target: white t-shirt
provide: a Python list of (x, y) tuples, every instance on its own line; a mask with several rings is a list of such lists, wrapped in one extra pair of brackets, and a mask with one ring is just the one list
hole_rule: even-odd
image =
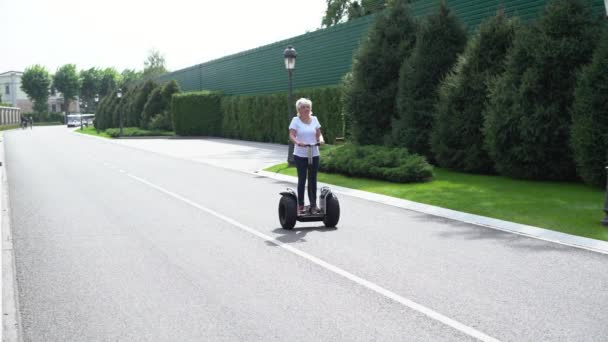
[[(304, 123), (298, 116), (293, 117), (289, 127), (290, 130), (293, 129), (296, 131), (296, 139), (300, 142), (306, 144), (317, 144), (316, 131), (321, 126), (316, 116), (310, 115), (311, 119), (309, 124)], [(308, 157), (308, 147), (303, 147), (296, 145), (294, 147), (294, 155), (301, 157)], [(313, 150), (313, 156), (319, 156), (319, 147), (314, 145)]]

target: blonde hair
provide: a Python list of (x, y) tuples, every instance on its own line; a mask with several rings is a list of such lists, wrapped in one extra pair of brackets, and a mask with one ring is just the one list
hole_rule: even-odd
[(297, 100), (295, 105), (296, 107), (296, 111), (299, 117), (299, 110), (301, 106), (306, 105), (310, 107), (311, 111), (311, 116), (312, 114), (312, 101), (306, 98), (301, 98)]

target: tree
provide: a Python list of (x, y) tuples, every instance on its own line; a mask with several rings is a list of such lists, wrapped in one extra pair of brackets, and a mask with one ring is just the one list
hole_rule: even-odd
[(89, 68), (91, 69), (81, 71), (80, 75), (82, 80), (81, 85), (80, 94), (83, 101), (89, 104), (89, 108), (94, 102), (95, 96), (100, 94), (102, 78), (102, 71), (96, 68)]
[(454, 69), (442, 82), (439, 89), (439, 97), (434, 125), (431, 136), (431, 145), (434, 158), (440, 166), (467, 172), (488, 173), (493, 172), (493, 163), (483, 145), (484, 139), (482, 130), (485, 108), (489, 97), (488, 82), (503, 72), (506, 54), (512, 45), (515, 32), (518, 26), (518, 21), (506, 18), (503, 11), (499, 11), (495, 17), (489, 18), (482, 23), (474, 37), (470, 41)]
[(493, 84), (484, 127), (486, 145), (498, 172), (504, 175), (517, 178), (557, 180), (573, 180), (577, 174), (570, 146), (570, 129), (571, 123), (570, 110), (573, 100), (577, 69), (590, 62), (594, 47), (599, 38), (597, 21), (592, 17), (588, 3), (581, 0), (554, 0), (549, 3), (538, 23), (525, 30), (520, 30), (516, 35), (515, 42), (507, 57), (505, 71)]
[(405, 59), (399, 74), (399, 88), (397, 94), (397, 116), (392, 123), (393, 137), (392, 142), (397, 146), (405, 147), (412, 152), (423, 155), (432, 160), (432, 155), (430, 151), (430, 136), (434, 120), (435, 106), (437, 102), (439, 83), (453, 66), (457, 59), (458, 54), (462, 52), (466, 43), (467, 35), (464, 27), (450, 11), (443, 0), (437, 13), (427, 16), (421, 26), (416, 37), (416, 45), (411, 55)]
[(322, 20), (322, 27), (329, 27), (339, 23), (347, 12), (349, 5), (351, 1), (347, 0), (326, 0), (327, 4), (327, 8), (324, 16)]
[(125, 69), (121, 74), (121, 86), (128, 86), (133, 84), (141, 80), (142, 76), (142, 72), (132, 69)]
[(572, 110), (571, 145), (579, 176), (589, 185), (602, 187), (606, 185), (606, 172), (605, 168), (608, 164), (608, 53), (608, 26), (604, 31), (599, 45), (594, 54), (591, 64), (584, 68), (579, 77), (575, 93), (575, 98)]
[(345, 112), (352, 124), (351, 131), (354, 140), (360, 144), (384, 144), (385, 136), (390, 130), (392, 116), (395, 115), (395, 100), (399, 71), (403, 60), (410, 54), (415, 43), (416, 24), (407, 0), (396, 0), (389, 3), (387, 11), (378, 14), (366, 38), (362, 43), (354, 58), (352, 73), (352, 81), (349, 88), (349, 93), (345, 95)]
[(25, 70), (21, 79), (21, 88), (34, 103), (34, 110), (38, 113), (42, 113), (48, 111), (48, 105), (49, 91), (51, 83), (51, 79), (49, 73), (43, 66), (37, 65), (33, 65)]
[(102, 71), (100, 91), (100, 96), (104, 97), (114, 92), (120, 79), (120, 76), (117, 71), (113, 68), (107, 68)]
[(80, 91), (81, 81), (75, 65), (73, 64), (66, 64), (59, 68), (53, 78), (53, 86), (63, 94), (66, 115), (69, 113), (69, 108), (70, 102), (76, 98)]
[(149, 53), (148, 57), (144, 62), (144, 68), (142, 77), (145, 79), (149, 79), (163, 74), (168, 72), (165, 66), (165, 58), (158, 50), (152, 49)]
[(329, 27), (344, 21), (345, 16), (349, 20), (382, 11), (386, 6), (386, 0), (362, 0), (361, 2), (348, 0), (326, 0), (327, 6), (325, 14), (322, 20), (322, 27)]

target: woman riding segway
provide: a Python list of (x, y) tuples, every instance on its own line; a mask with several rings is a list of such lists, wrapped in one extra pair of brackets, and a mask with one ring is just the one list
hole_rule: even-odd
[[(281, 193), (282, 197), (279, 206), (279, 218), (283, 228), (290, 229), (295, 225), (295, 221), (323, 221), (327, 227), (335, 227), (339, 218), (339, 204), (337, 198), (327, 186), (321, 189), (320, 208), (317, 204), (317, 175), (319, 167), (319, 145), (324, 143), (321, 126), (317, 118), (312, 115), (312, 103), (309, 99), (301, 98), (296, 102), (297, 116), (293, 118), (289, 126), (290, 140), (294, 145), (294, 158), (297, 169), (298, 179), (297, 195), (290, 189)], [(308, 192), (309, 206), (305, 206), (304, 189), (308, 177)]]

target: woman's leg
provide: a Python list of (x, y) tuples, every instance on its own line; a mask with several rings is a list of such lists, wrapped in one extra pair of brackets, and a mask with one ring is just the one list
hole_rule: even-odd
[(306, 176), (308, 164), (308, 159), (294, 155), (294, 158), (296, 165), (298, 177), (298, 185), (297, 189), (298, 197), (298, 205), (303, 207), (304, 203), (304, 191), (306, 180)]
[(317, 175), (319, 167), (319, 156), (313, 158), (313, 164), (311, 168), (308, 173), (308, 196), (311, 208), (316, 207), (317, 191)]

